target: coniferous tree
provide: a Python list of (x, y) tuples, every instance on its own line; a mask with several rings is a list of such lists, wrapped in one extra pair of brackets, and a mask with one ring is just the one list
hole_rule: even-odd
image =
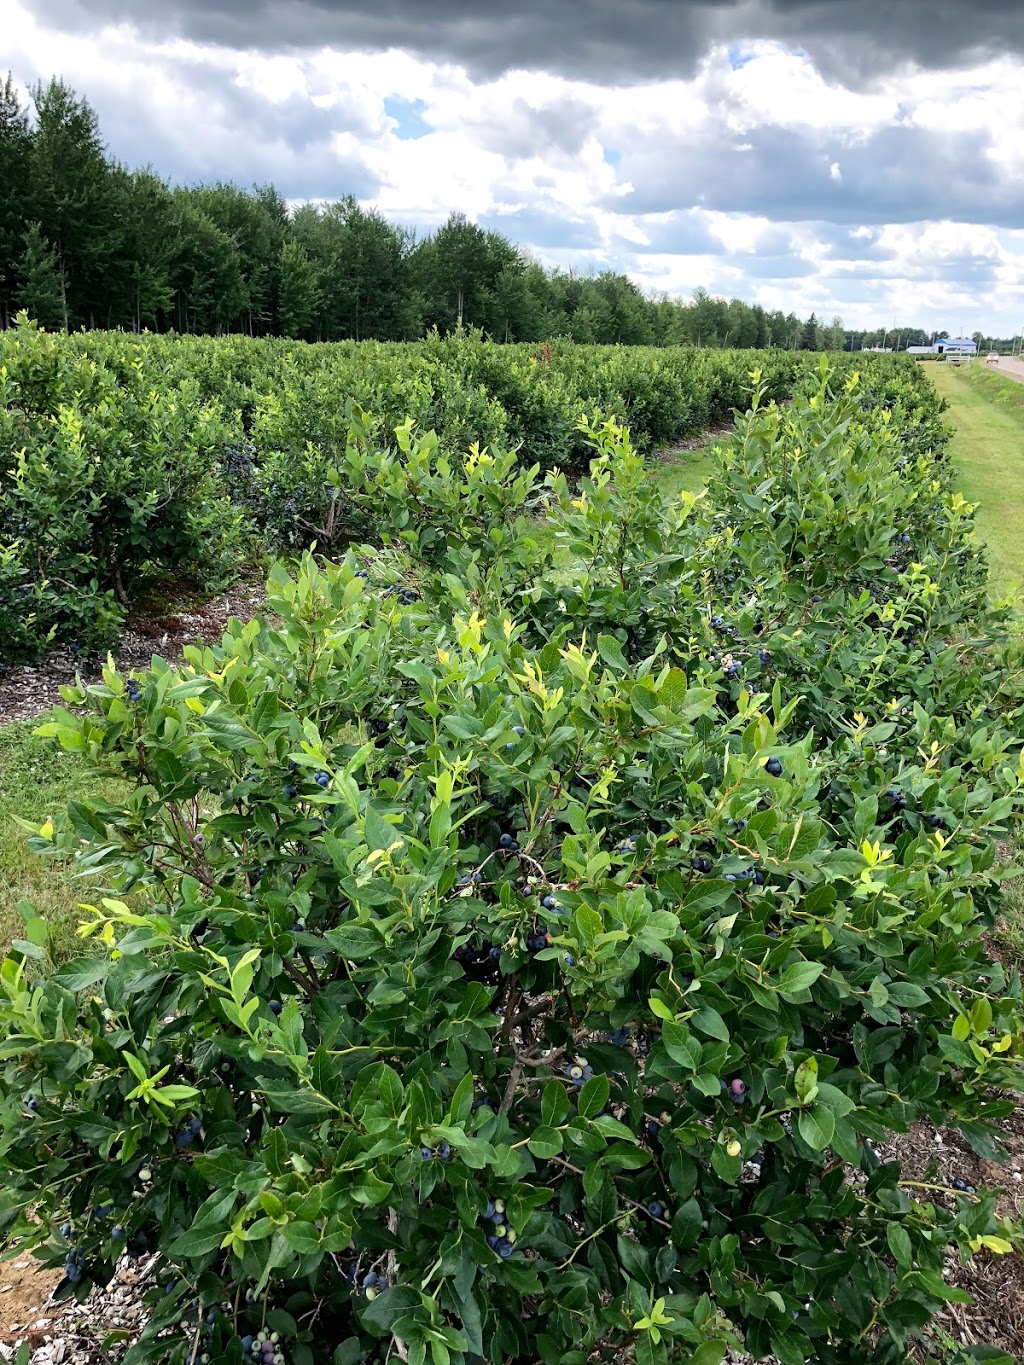
[(809, 351), (821, 350), (819, 328), (816, 316), (813, 312), (804, 323), (800, 334), (799, 349)]
[(37, 121), (31, 139), (30, 167), (31, 183), (29, 200), (33, 220), (39, 222), (56, 253), (65, 284), (65, 326), (94, 326), (106, 321), (107, 299), (106, 274), (116, 255), (116, 229), (112, 212), (111, 176), (100, 138), (97, 115), (85, 99), (80, 99), (62, 80), (53, 79), (47, 84), (38, 83), (32, 92)]
[(10, 72), (0, 90), (0, 327), (8, 325), (13, 319), (22, 282), (20, 272), (26, 241), (31, 140), (28, 113), (22, 106)]
[(66, 289), (61, 266), (55, 249), (46, 240), (38, 223), (32, 223), (26, 232), (24, 249), (20, 262), (19, 271), (22, 281), (17, 302), (20, 308), (43, 326), (52, 329), (66, 326)]

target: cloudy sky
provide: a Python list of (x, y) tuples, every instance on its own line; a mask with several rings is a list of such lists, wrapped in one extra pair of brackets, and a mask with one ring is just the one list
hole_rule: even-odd
[(850, 326), (915, 320), (920, 326), (1010, 336), (1024, 325), (1024, 0), (386, 0), (3, 0), (3, 60), (23, 85), (59, 73), (94, 104), (111, 154), (131, 165), (149, 164), (171, 181), (274, 182), (290, 200), (327, 200), (351, 193), (408, 226), (427, 231), (456, 209), (510, 237), (549, 265), (621, 269), (646, 288), (687, 295), (697, 286), (800, 313), (841, 314)]

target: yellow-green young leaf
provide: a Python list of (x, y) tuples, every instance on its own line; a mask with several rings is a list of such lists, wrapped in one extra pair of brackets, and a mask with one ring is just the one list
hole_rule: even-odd
[(797, 1098), (801, 1104), (807, 1104), (813, 1100), (818, 1090), (818, 1066), (815, 1056), (810, 1056), (797, 1069), (794, 1080)]
[(970, 1033), (970, 1023), (966, 1015), (959, 1015), (955, 1021), (951, 1030), (953, 1038), (959, 1041), (963, 1041), (967, 1039)]
[(987, 998), (981, 997), (975, 1001), (970, 1013), (970, 1021), (975, 1033), (983, 1036), (990, 1028), (993, 1020), (993, 1013), (991, 1004)]
[(972, 1239), (971, 1244), (972, 1248), (977, 1249), (982, 1246), (998, 1255), (1005, 1255), (1011, 1253), (1013, 1249), (1012, 1244), (1005, 1239), (989, 1234)]

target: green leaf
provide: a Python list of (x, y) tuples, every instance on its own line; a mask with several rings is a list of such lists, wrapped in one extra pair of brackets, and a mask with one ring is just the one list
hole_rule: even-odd
[(603, 1075), (595, 1075), (584, 1083), (580, 1091), (577, 1103), (577, 1108), (580, 1115), (585, 1118), (592, 1118), (603, 1110), (608, 1101), (610, 1090), (608, 1078)]
[(815, 1104), (810, 1109), (800, 1110), (798, 1117), (798, 1127), (800, 1135), (810, 1148), (816, 1151), (821, 1151), (830, 1143), (835, 1131), (835, 1117), (830, 1109), (821, 1104)]
[(558, 1126), (564, 1122), (570, 1111), (570, 1103), (564, 1086), (556, 1080), (550, 1080), (546, 1084), (542, 1093), (541, 1114), (543, 1124), (547, 1126)]
[(806, 961), (793, 964), (785, 969), (779, 978), (776, 988), (783, 998), (789, 1000), (802, 995), (818, 980), (824, 970), (824, 963)]
[(666, 1051), (671, 1059), (691, 1072), (699, 1070), (703, 1046), (693, 1038), (687, 1025), (667, 1021), (662, 1028), (662, 1041)]
[(912, 1244), (908, 1233), (900, 1224), (890, 1222), (886, 1228), (886, 1236), (889, 1247), (898, 1265), (904, 1270), (910, 1269), (913, 1261)]
[(914, 1008), (928, 1003), (930, 997), (926, 991), (913, 983), (905, 982), (893, 982), (888, 985), (888, 998), (892, 1003), (901, 1008)]
[(58, 984), (73, 992), (80, 992), (88, 989), (106, 978), (111, 968), (110, 960), (105, 957), (84, 957), (72, 960), (55, 973), (52, 979)]
[(630, 666), (622, 652), (620, 643), (614, 636), (603, 634), (598, 636), (597, 645), (598, 652), (603, 660), (613, 668), (627, 674), (630, 670)]
[(721, 1041), (728, 1042), (730, 1038), (729, 1030), (720, 1014), (713, 1008), (707, 1005), (703, 1005), (694, 1012), (689, 1021), (693, 1027), (706, 1034)]
[(546, 1160), (558, 1155), (563, 1149), (563, 1138), (561, 1133), (554, 1128), (542, 1126), (537, 1128), (529, 1138), (527, 1144), (532, 1154), (540, 1159)]
[(704, 1343), (690, 1356), (688, 1365), (719, 1365), (726, 1355), (727, 1347), (725, 1343), (716, 1341), (709, 1341)]

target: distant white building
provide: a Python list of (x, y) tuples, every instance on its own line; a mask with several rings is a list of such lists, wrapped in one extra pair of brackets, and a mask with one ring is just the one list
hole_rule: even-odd
[(977, 343), (968, 338), (941, 338), (929, 346), (910, 346), (906, 348), (907, 354), (916, 355), (954, 355), (962, 357), (971, 357), (977, 355)]

